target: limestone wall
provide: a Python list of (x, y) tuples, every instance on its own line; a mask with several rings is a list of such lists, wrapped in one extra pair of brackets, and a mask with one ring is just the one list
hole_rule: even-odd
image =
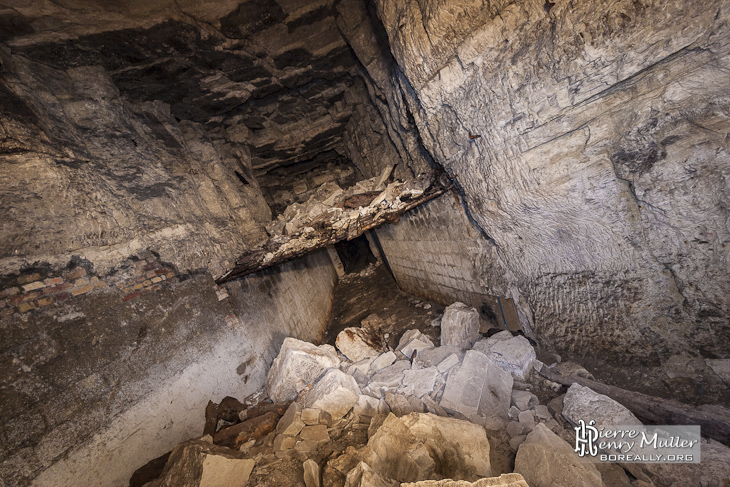
[(617, 360), (657, 361), (679, 351), (724, 357), (730, 347), (729, 254), (728, 173), (730, 166), (726, 134), (730, 131), (727, 66), (730, 61), (727, 1), (717, 0), (694, 2), (671, 1), (567, 2), (520, 1), (448, 2), (400, 0), (376, 2), (400, 76), (396, 92), (406, 97), (425, 147), (463, 187), (466, 203), (477, 224), (492, 239), (514, 285), (529, 303), (538, 337), (569, 353), (597, 353)]
[[(403, 216), (398, 223), (385, 225), (375, 230), (389, 266), (400, 288), (415, 295), (440, 302), (446, 305), (459, 301), (479, 309), (486, 324), (501, 328), (506, 323), (515, 330), (520, 327), (529, 333), (531, 326), (529, 310), (524, 299), (515, 287), (510, 285), (509, 273), (501, 261), (495, 246), (469, 219), (464, 210), (461, 198), (454, 192), (450, 192), (415, 209)], [(502, 300), (502, 311), (498, 299)]]

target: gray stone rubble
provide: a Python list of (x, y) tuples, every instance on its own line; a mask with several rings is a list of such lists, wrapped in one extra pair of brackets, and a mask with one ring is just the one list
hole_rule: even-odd
[[(478, 320), (474, 320), (474, 310), (458, 303), (447, 308), (442, 325), (440, 347), (416, 328), (404, 332), (395, 350), (377, 351), (373, 347), (362, 358), (362, 347), (351, 340), (337, 340), (341, 356), (330, 346), (318, 346), (287, 337), (272, 365), (267, 382), (270, 399), (292, 402), (282, 412), (275, 429), (257, 441), (248, 441), (239, 450), (257, 452), (253, 459), (269, 458), (298, 465), (306, 487), (385, 487), (402, 485), (452, 487), (487, 486), (537, 487), (546, 486), (660, 487), (672, 485), (672, 474), (683, 480), (682, 485), (713, 485), (694, 481), (730, 474), (730, 449), (714, 441), (706, 447), (711, 463), (701, 465), (704, 470), (685, 465), (672, 469), (664, 465), (610, 464), (595, 465), (580, 460), (572, 447), (575, 438), (572, 426), (580, 419), (594, 419), (600, 424), (641, 424), (639, 420), (618, 402), (577, 384), (543, 404), (531, 388), (542, 386), (552, 393), (551, 384), (532, 372), (534, 367), (543, 367), (528, 340), (505, 331), (479, 341)], [(236, 467), (231, 461), (253, 462), (235, 451), (228, 456), (198, 440), (181, 445), (174, 454), (202, 464), (204, 473), (211, 462), (221, 466), (223, 478), (231, 472), (257, 473), (249, 462)], [(186, 467), (168, 463), (163, 477), (151, 485), (162, 487), (170, 477), (183, 486), (218, 485), (187, 477)], [(334, 445), (354, 436), (362, 439), (338, 450)], [(374, 328), (345, 329), (350, 339)], [(210, 450), (207, 461), (201, 457), (201, 448)]]

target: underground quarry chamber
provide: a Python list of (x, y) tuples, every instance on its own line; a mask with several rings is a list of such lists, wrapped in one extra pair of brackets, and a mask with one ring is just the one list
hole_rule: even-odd
[(730, 155), (729, 2), (722, 0), (675, 1), (329, 0), (159, 0), (140, 2), (0, 0), (0, 487), (457, 486), (705, 487), (730, 485)]

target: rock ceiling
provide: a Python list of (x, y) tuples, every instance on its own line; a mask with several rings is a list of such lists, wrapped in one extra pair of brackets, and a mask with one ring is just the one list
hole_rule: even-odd
[(368, 99), (365, 85), (357, 74), (357, 60), (342, 36), (336, 22), (337, 12), (330, 1), (297, 0), (293, 1), (252, 0), (239, 5), (235, 2), (137, 2), (126, 9), (111, 2), (27, 2), (5, 0), (0, 5), (0, 35), (16, 54), (58, 69), (93, 65), (105, 68), (125, 99), (133, 103), (159, 101), (169, 104), (172, 115), (177, 119), (203, 123), (208, 131), (223, 137), (228, 143), (244, 145), (250, 152), (252, 173), (260, 175), (273, 168), (310, 160), (321, 153), (342, 153), (342, 138), (355, 106)]

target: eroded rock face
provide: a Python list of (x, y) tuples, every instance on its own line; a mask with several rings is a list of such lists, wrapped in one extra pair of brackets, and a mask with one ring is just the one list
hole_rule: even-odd
[[(579, 5), (498, 1), (485, 4), (461, 1), (443, 3), (378, 0), (376, 5), (402, 76), (394, 92), (405, 94), (427, 149), (462, 185), (470, 213), (500, 251), (490, 266), (499, 269), (530, 305), (535, 333), (555, 347), (578, 354), (606, 352), (641, 361), (656, 361), (671, 351), (691, 348), (717, 353), (728, 349), (729, 272), (726, 266), (712, 263), (727, 260), (730, 232), (727, 227), (729, 157), (722, 136), (730, 127), (726, 114), (728, 81), (721, 68), (730, 57), (725, 11), (720, 0), (707, 0), (694, 5), (690, 16), (683, 2), (640, 3), (599, 1)], [(383, 70), (366, 65), (374, 77)]]

